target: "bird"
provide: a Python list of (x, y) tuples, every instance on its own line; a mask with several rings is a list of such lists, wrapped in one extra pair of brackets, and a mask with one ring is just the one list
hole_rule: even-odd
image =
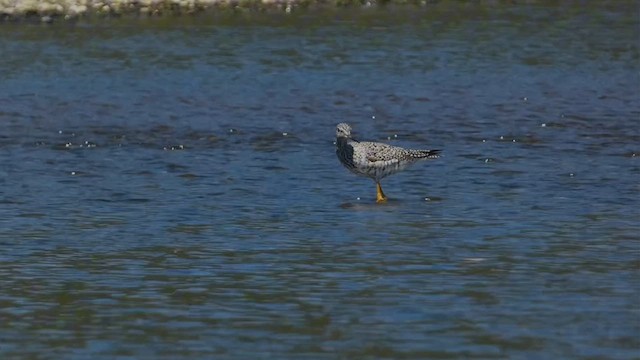
[(401, 171), (410, 165), (422, 159), (434, 159), (439, 157), (441, 150), (419, 150), (407, 149), (378, 142), (369, 142), (359, 141), (352, 137), (352, 127), (346, 123), (339, 123), (336, 127), (336, 154), (341, 163), (349, 170), (355, 174), (373, 179), (376, 184), (376, 203), (382, 203), (387, 201), (387, 197), (384, 193), (381, 186), (380, 181), (384, 178)]

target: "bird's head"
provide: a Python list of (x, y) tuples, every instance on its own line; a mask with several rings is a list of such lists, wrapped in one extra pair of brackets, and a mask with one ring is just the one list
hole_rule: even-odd
[(352, 130), (351, 126), (346, 123), (341, 123), (336, 126), (336, 137), (341, 138), (341, 137), (346, 138), (350, 138), (351, 136), (351, 130)]

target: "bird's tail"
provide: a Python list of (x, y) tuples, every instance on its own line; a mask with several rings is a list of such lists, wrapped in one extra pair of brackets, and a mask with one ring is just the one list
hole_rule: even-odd
[(413, 158), (420, 159), (433, 159), (438, 158), (441, 156), (439, 154), (441, 150), (409, 150), (409, 156)]

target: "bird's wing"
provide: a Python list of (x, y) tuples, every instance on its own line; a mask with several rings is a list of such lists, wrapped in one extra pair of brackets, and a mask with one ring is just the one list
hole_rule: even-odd
[(382, 143), (372, 142), (362, 143), (367, 149), (366, 157), (368, 161), (373, 162), (380, 162), (378, 161), (387, 162), (391, 161), (395, 162), (399, 161), (402, 154), (402, 149), (400, 148)]

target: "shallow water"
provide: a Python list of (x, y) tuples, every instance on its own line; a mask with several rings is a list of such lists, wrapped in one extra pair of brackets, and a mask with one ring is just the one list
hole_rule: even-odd
[[(4, 358), (272, 358), (276, 359), (363, 358), (571, 358), (638, 359), (640, 324), (640, 252), (639, 243), (640, 107), (638, 21), (635, 2), (609, 2), (584, 6), (428, 7), (424, 10), (322, 12), (289, 16), (257, 15), (144, 20), (106, 19), (54, 25), (4, 24), (0, 25), (0, 356)], [(349, 121), (359, 138), (415, 148), (442, 148), (444, 157), (417, 165), (382, 182), (390, 202), (376, 205), (374, 183), (342, 169), (334, 153), (335, 124)]]

